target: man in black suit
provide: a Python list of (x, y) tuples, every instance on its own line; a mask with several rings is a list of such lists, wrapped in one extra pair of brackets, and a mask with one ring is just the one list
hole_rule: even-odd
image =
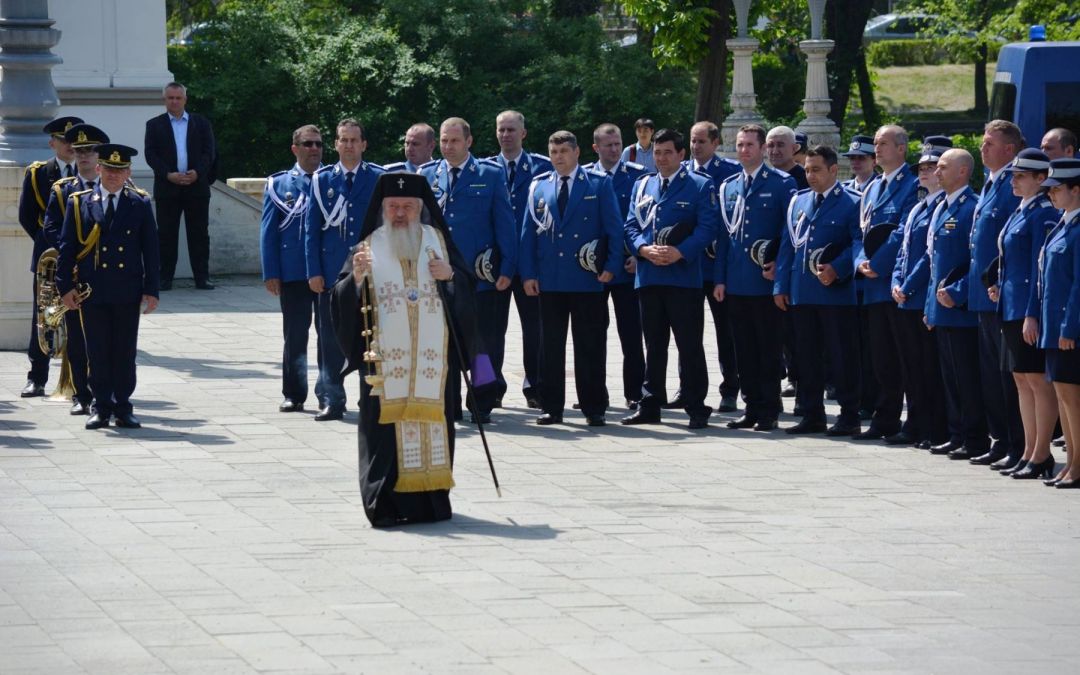
[(180, 217), (184, 215), (190, 262), (197, 288), (207, 290), (213, 289), (208, 270), (209, 244), (208, 230), (210, 187), (212, 182), (216, 155), (214, 135), (209, 121), (203, 116), (185, 111), (187, 98), (186, 89), (182, 84), (171, 82), (162, 91), (167, 112), (147, 121), (144, 145), (146, 159), (154, 173), (154, 197), (160, 234), (161, 290), (171, 290), (177, 257)]

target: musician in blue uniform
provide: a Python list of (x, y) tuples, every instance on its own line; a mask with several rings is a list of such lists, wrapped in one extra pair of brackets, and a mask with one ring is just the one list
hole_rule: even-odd
[(506, 174), (497, 162), (473, 157), (470, 151), (473, 140), (469, 124), (462, 118), (450, 117), (440, 125), (440, 148), (443, 158), (420, 168), (442, 208), (453, 241), (467, 262), (474, 265), (476, 276), (476, 300), (480, 331), (495, 370), (497, 382), (488, 392), (479, 392), (473, 407), (474, 419), (487, 424), (496, 400), (501, 399), (506, 390), (506, 382), (502, 375), (508, 308), (508, 290), (516, 270), (518, 244), (512, 206), (506, 184)]
[[(77, 172), (75, 176), (58, 179), (52, 186), (43, 222), (43, 234), (47, 248), (59, 248), (62, 229), (67, 206), (67, 199), (72, 193), (93, 188), (97, 182), (98, 153), (95, 146), (109, 142), (109, 137), (101, 130), (89, 124), (81, 123), (73, 126), (65, 133), (64, 140), (74, 149)], [(81, 313), (76, 310), (67, 312), (64, 317), (67, 331), (66, 354), (74, 392), (70, 415), (88, 415), (92, 396), (89, 386), (86, 349)]]
[(403, 149), (405, 157), (405, 161), (384, 165), (383, 169), (387, 172), (401, 172), (418, 173), (420, 168), (432, 160), (435, 144), (435, 133), (431, 126), (425, 123), (418, 123), (413, 125), (407, 130), (404, 138)]
[(525, 291), (531, 296), (539, 297), (544, 355), (541, 376), (543, 414), (536, 420), (541, 426), (562, 423), (565, 398), (565, 353), (568, 325), (573, 330), (575, 380), (580, 406), (589, 426), (604, 426), (609, 396), (605, 382), (608, 317), (603, 284), (610, 282), (623, 263), (622, 223), (610, 177), (586, 171), (578, 165), (580, 151), (573, 133), (558, 130), (550, 136), (548, 148), (554, 171), (534, 178), (529, 193), (519, 255), (519, 267)]
[(896, 125), (885, 125), (877, 131), (874, 138), (876, 163), (883, 171), (860, 196), (860, 222), (864, 237), (875, 228), (880, 228), (876, 234), (888, 232), (887, 238), (871, 255), (865, 252), (856, 259), (856, 270), (862, 277), (862, 308), (866, 315), (868, 341), (861, 346), (870, 353), (873, 373), (864, 373), (864, 379), (873, 377), (876, 391), (870, 427), (855, 437), (860, 440), (875, 440), (893, 436), (899, 432), (905, 389), (905, 374), (896, 355), (901, 348), (898, 342), (900, 312), (892, 297), (892, 275), (903, 235), (900, 225), (917, 201), (918, 176), (906, 163), (908, 137), (904, 129)]
[(875, 158), (874, 137), (865, 135), (854, 135), (847, 151), (843, 152), (841, 156), (847, 157), (850, 163), (852, 177), (841, 182), (842, 186), (849, 190), (861, 195), (876, 176), (875, 169)]
[[(784, 430), (790, 434), (826, 432), (829, 436), (849, 436), (858, 432), (860, 427), (858, 412), (859, 384), (858, 363), (850, 357), (856, 353), (856, 296), (853, 282), (854, 262), (860, 253), (862, 234), (860, 229), (857, 196), (844, 189), (837, 180), (837, 154), (832, 148), (819, 145), (808, 149), (805, 167), (810, 189), (799, 192), (789, 205), (775, 272), (774, 299), (779, 309), (791, 312), (796, 333), (796, 357), (801, 365), (797, 401), (804, 418), (797, 424)], [(842, 410), (836, 423), (827, 429), (824, 405), (825, 370), (822, 356), (829, 353), (836, 396)]]
[(1005, 222), (1017, 207), (1020, 200), (1013, 194), (1009, 166), (1019, 151), (1025, 147), (1022, 134), (1015, 124), (1001, 120), (994, 120), (986, 124), (980, 151), (984, 167), (990, 172), (979, 195), (970, 236), (969, 274), (961, 290), (966, 292), (969, 311), (977, 313), (979, 324), (979, 348), (980, 382), (990, 434), (995, 441), (988, 453), (972, 458), (974, 464), (991, 464), (1007, 457), (1017, 459), (1024, 453), (1024, 435), (1019, 411), (1017, 391), (1011, 373), (1003, 372), (1001, 355), (1003, 348), (1001, 322), (996, 306), (989, 298), (981, 281), (982, 273), (998, 255), (997, 241)]
[[(527, 135), (524, 115), (514, 110), (505, 110), (496, 117), (496, 134), (500, 149), (500, 153), (488, 159), (499, 164), (504, 170), (514, 216), (516, 239), (520, 240), (522, 224), (526, 215), (526, 204), (530, 185), (535, 177), (551, 170), (551, 163), (547, 157), (523, 150), (523, 142)], [(529, 408), (540, 408), (541, 374), (541, 327), (538, 298), (525, 294), (520, 275), (515, 274), (512, 280), (511, 290), (521, 326), (522, 340), (522, 355), (525, 378), (522, 384), (522, 391)], [(502, 316), (508, 317), (510, 294), (501, 294), (497, 297), (504, 307), (499, 308)], [(504, 335), (508, 326), (504, 323), (499, 331)], [(501, 405), (502, 393), (495, 405)]]
[[(627, 254), (621, 267), (610, 282), (605, 284), (605, 295), (611, 299), (623, 358), (622, 375), (623, 394), (628, 408), (636, 411), (641, 396), (645, 372), (642, 326), (638, 296), (634, 285), (637, 261), (637, 256)], [(599, 160), (584, 167), (586, 171), (599, 175), (610, 176), (617, 200), (621, 222), (625, 222), (634, 184), (645, 172), (643, 165), (621, 160), (623, 146), (620, 129), (612, 124), (600, 124), (593, 132), (593, 148)], [(624, 244), (621, 251), (627, 252)]]
[[(140, 312), (149, 313), (157, 308), (160, 270), (157, 230), (149, 195), (129, 185), (131, 157), (138, 155), (135, 149), (119, 144), (96, 145), (99, 156), (99, 182), (93, 189), (72, 193), (68, 200), (61, 236), (56, 279), (57, 287), (68, 310), (82, 309), (89, 368), (89, 384), (93, 399), (90, 416), (84, 425), (88, 430), (107, 427), (114, 416), (118, 427), (137, 428), (142, 426), (133, 413), (130, 397), (135, 388), (137, 341)], [(77, 296), (76, 282), (89, 284), (92, 294), (82, 303)]]
[[(38, 260), (42, 252), (48, 248), (43, 231), (45, 213), (52, 185), (58, 179), (76, 175), (74, 150), (64, 138), (65, 132), (73, 126), (83, 122), (81, 118), (68, 116), (55, 119), (44, 126), (43, 132), (49, 134), (49, 145), (56, 155), (46, 161), (34, 161), (25, 171), (18, 204), (18, 215), (19, 223), (34, 242), (30, 271), (35, 275)], [(21, 398), (43, 396), (48, 377), (49, 357), (39, 349), (36, 324), (38, 311), (37, 304), (37, 285), (35, 277), (30, 337), (27, 352), (31, 364), (27, 376), (27, 381), (20, 393)]]
[(917, 266), (915, 282), (926, 279), (928, 290), (924, 311), (926, 324), (936, 333), (945, 393), (950, 441), (930, 447), (930, 453), (954, 455), (959, 459), (982, 456), (989, 448), (986, 419), (980, 384), (978, 344), (978, 318), (974, 312), (968, 311), (966, 283), (969, 263), (969, 239), (977, 198), (968, 185), (975, 161), (965, 149), (953, 148), (942, 154), (934, 171), (947, 197), (935, 208), (931, 217), (927, 237), (926, 264)]
[(936, 335), (927, 328), (924, 318), (929, 279), (929, 260), (925, 255), (927, 248), (927, 234), (931, 218), (938, 204), (946, 198), (935, 171), (939, 157), (953, 145), (947, 137), (931, 136), (926, 138), (918, 164), (918, 172), (921, 197), (902, 223), (902, 241), (892, 275), (892, 295), (900, 312), (898, 338), (900, 363), (905, 375), (905, 390), (907, 401), (907, 417), (899, 433), (885, 439), (891, 445), (912, 445), (923, 450), (948, 441), (948, 424)]
[(708, 386), (708, 377), (702, 340), (704, 318), (700, 295), (702, 283), (700, 257), (716, 236), (718, 214), (715, 188), (710, 178), (682, 167), (686, 149), (685, 138), (675, 130), (663, 129), (653, 137), (653, 154), (658, 173), (645, 175), (635, 185), (628, 217), (624, 226), (626, 244), (638, 257), (636, 276), (646, 347), (646, 375), (639, 410), (622, 420), (623, 424), (658, 423), (665, 384), (669, 336), (674, 334), (682, 370), (682, 396), (692, 429), (705, 428), (712, 411), (704, 402)]
[(1080, 159), (1054, 159), (1050, 165), (1049, 178), (1044, 182), (1054, 206), (1064, 213), (1044, 245), (1038, 267), (1040, 306), (1038, 347), (1046, 350), (1046, 370), (1057, 394), (1060, 415), (1066, 441), (1067, 459), (1065, 467), (1046, 484), (1062, 489), (1080, 489), (1080, 351), (1076, 348), (1080, 335)]
[[(284, 344), (282, 359), (282, 400), (278, 408), (281, 413), (303, 411), (308, 392), (307, 357), (308, 338), (318, 297), (308, 285), (305, 256), (304, 221), (310, 205), (310, 188), (313, 174), (322, 166), (323, 142), (319, 128), (311, 124), (298, 127), (292, 134), (291, 150), (296, 160), (292, 168), (269, 176), (265, 187), (260, 233), (260, 248), (263, 280), (267, 291), (278, 298), (281, 311)], [(321, 399), (323, 394), (319, 378), (315, 395)], [(319, 354), (323, 350), (320, 337)]]
[[(304, 218), (305, 271), (310, 290), (317, 294), (317, 331), (320, 336), (334, 336), (331, 318), (332, 285), (353, 247), (359, 242), (360, 231), (376, 180), (384, 172), (382, 168), (362, 160), (368, 144), (360, 121), (346, 117), (337, 124), (335, 146), (340, 159), (336, 164), (324, 167), (313, 173), (309, 197), (310, 203)], [(346, 358), (334, 339), (328, 337), (320, 341), (319, 360), (319, 380), (316, 388), (317, 396), (321, 391), (320, 410), (315, 416), (316, 421), (343, 419), (346, 399), (342, 370)]]
[(781, 409), (780, 384), (782, 376), (782, 341), (784, 316), (774, 303), (772, 277), (775, 267), (775, 254), (766, 261), (760, 255), (773, 241), (772, 250), (778, 249), (788, 204), (796, 192), (795, 181), (785, 173), (764, 165), (766, 132), (760, 125), (752, 124), (741, 127), (737, 132), (736, 149), (741, 171), (725, 180), (719, 191), (719, 212), (721, 220), (717, 238), (713, 297), (719, 303), (729, 305), (729, 316), (738, 318), (731, 322), (740, 372), (740, 383), (746, 403), (745, 415), (726, 424), (730, 429), (751, 428), (764, 431), (775, 429)]

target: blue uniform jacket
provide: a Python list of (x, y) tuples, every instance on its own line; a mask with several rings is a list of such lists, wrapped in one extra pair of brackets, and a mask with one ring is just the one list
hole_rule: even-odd
[(311, 180), (297, 164), (292, 169), (276, 173), (268, 177), (264, 195), (260, 234), (260, 248), (263, 280), (276, 279), (287, 282), (304, 280), (308, 279), (305, 257), (304, 222), (309, 205)]
[(381, 166), (385, 172), (396, 172), (419, 173), (420, 167), (414, 166), (408, 160), (384, 165)]
[(747, 296), (772, 296), (774, 283), (762, 277), (762, 269), (750, 258), (750, 250), (756, 241), (764, 239), (769, 240), (779, 238), (785, 228), (787, 209), (796, 192), (795, 180), (784, 172), (763, 165), (751, 186), (748, 197), (744, 200), (744, 172), (740, 171), (725, 181), (720, 188), (720, 210), (721, 220), (717, 240), (717, 251), (713, 273), (714, 284), (726, 284), (726, 293)]
[(1059, 224), (1052, 232), (1043, 248), (1039, 269), (1040, 275), (1039, 291), (1041, 302), (1039, 348), (1057, 349), (1059, 338), (1080, 339), (1080, 214), (1076, 214), (1067, 224)]
[(1049, 234), (1059, 222), (1061, 214), (1044, 195), (1031, 200), (1022, 210), (1018, 208), (1010, 217), (1003, 228), (1000, 238), (1001, 265), (999, 272), (999, 296), (998, 309), (1003, 321), (1017, 321), (1029, 316), (1038, 317), (1039, 305), (1036, 278), (1039, 254)]
[[(886, 223), (897, 224), (897, 228), (869, 261), (871, 270), (877, 274), (876, 278), (865, 278), (861, 280), (864, 305), (887, 302), (894, 302), (891, 296), (891, 282), (892, 274), (903, 239), (902, 225), (908, 213), (917, 203), (918, 180), (917, 173), (905, 164), (889, 182), (888, 188), (883, 188), (884, 178), (879, 176), (873, 180), (862, 194), (860, 204), (861, 222), (864, 235), (870, 226)], [(861, 254), (856, 261), (856, 267), (868, 258)]]
[[(950, 206), (947, 201), (939, 204), (931, 218), (928, 236), (928, 250), (924, 255), (928, 260), (928, 284), (924, 310), (929, 326), (972, 327), (978, 324), (977, 314), (963, 309), (945, 307), (938, 302), (936, 296), (939, 282), (955, 268), (968, 263), (970, 231), (976, 204), (976, 194), (969, 188), (965, 188)], [(958, 282), (945, 288), (955, 303), (964, 304), (967, 300), (967, 276)], [(986, 294), (980, 279), (979, 284)]]
[[(127, 185), (121, 189), (111, 225), (105, 225), (105, 197), (98, 187), (93, 190), (72, 193), (68, 200), (61, 234), (56, 279), (58, 291), (64, 295), (76, 285), (72, 273), (78, 264), (78, 281), (89, 283), (92, 291), (86, 305), (140, 303), (143, 295), (158, 296), (160, 271), (158, 233), (150, 198), (147, 194)], [(77, 263), (77, 258), (84, 250), (86, 255)]]
[(1020, 198), (1014, 195), (1011, 186), (1011, 170), (1003, 169), (999, 173), (993, 183), (982, 192), (975, 209), (969, 243), (969, 260), (971, 267), (966, 283), (961, 289), (962, 294), (966, 292), (969, 312), (996, 312), (996, 306), (989, 298), (981, 281), (981, 273), (998, 255), (998, 238), (1006, 221), (1019, 205)]
[[(635, 181), (646, 173), (643, 166), (637, 163), (620, 160), (609, 174), (599, 162), (590, 163), (583, 167), (586, 171), (601, 176), (610, 175), (612, 186), (618, 203), (620, 226), (620, 230), (627, 217), (631, 196)], [(636, 277), (621, 266), (612, 281), (606, 285), (611, 286), (623, 284), (632, 284)], [(624, 244), (619, 248), (624, 255), (631, 255)]]
[[(552, 165), (546, 156), (522, 151), (517, 160), (513, 185), (509, 183), (509, 170), (506, 160), (501, 153), (486, 159), (499, 165), (504, 170), (504, 181), (509, 191), (511, 204), (513, 209), (515, 227), (519, 229), (524, 221), (526, 205), (530, 186), (534, 178), (552, 170)], [(517, 229), (514, 235), (520, 240), (521, 230)]]
[(939, 189), (930, 199), (918, 202), (905, 219), (902, 229), (902, 242), (892, 276), (892, 286), (899, 286), (908, 299), (898, 306), (902, 309), (912, 311), (925, 312), (926, 299), (930, 277), (930, 262), (926, 255), (927, 247), (927, 234), (932, 216), (938, 204), (945, 199), (945, 192)]
[(676, 246), (682, 256), (675, 264), (658, 266), (642, 257), (638, 258), (635, 285), (636, 289), (646, 286), (670, 286), (692, 288), (701, 288), (703, 284), (699, 259), (710, 242), (715, 239), (718, 226), (718, 213), (715, 188), (709, 177), (681, 168), (671, 176), (668, 188), (664, 195), (660, 196), (661, 178), (658, 174), (647, 174), (638, 180), (633, 190), (629, 212), (624, 228), (625, 242), (636, 255), (642, 246), (655, 244), (656, 233), (667, 227), (682, 224), (693, 228), (689, 236)]
[(79, 176), (62, 178), (54, 182), (47, 198), (48, 204), (43, 217), (42, 236), (45, 249), (53, 247), (58, 249), (67, 205), (67, 199), (72, 193), (88, 189), (86, 182)]
[(18, 204), (18, 217), (20, 224), (34, 242), (30, 271), (35, 273), (37, 261), (43, 251), (50, 247), (43, 232), (44, 218), (50, 196), (52, 184), (63, 176), (57, 158), (53, 157), (48, 161), (32, 163), (25, 171)]
[(340, 163), (322, 168), (314, 174), (309, 192), (310, 204), (304, 222), (305, 265), (307, 278), (322, 276), (328, 289), (337, 277), (351, 248), (359, 242), (359, 236), (377, 177), (385, 171), (377, 165), (362, 161), (355, 174), (351, 191), (345, 195), (346, 179), (346, 170)]
[[(513, 221), (513, 212), (506, 184), (506, 176), (497, 162), (477, 159), (469, 155), (451, 194), (450, 190), (451, 168), (445, 160), (436, 160), (422, 166), (420, 173), (426, 177), (442, 207), (451, 237), (468, 266), (472, 267), (478, 255), (489, 247), (495, 247), (502, 256), (497, 276), (514, 277), (518, 245), (517, 233), (518, 227)], [(494, 290), (493, 284), (481, 279), (476, 279), (476, 291)]]
[(582, 246), (594, 240), (600, 239), (598, 246), (605, 248), (606, 258), (603, 270), (614, 274), (622, 268), (624, 257), (621, 219), (611, 179), (605, 175), (588, 172), (579, 166), (574, 174), (564, 216), (558, 215), (557, 196), (560, 181), (556, 171), (538, 176), (531, 187), (524, 220), (519, 258), (519, 272), (522, 279), (539, 279), (540, 292), (601, 292), (603, 287), (596, 274), (582, 268), (577, 259)]
[[(709, 176), (718, 190), (723, 181), (741, 171), (741, 164), (732, 160), (715, 156), (697, 171)], [(715, 261), (717, 246), (715, 239), (706, 249), (706, 255), (701, 257), (703, 284), (711, 287), (713, 283)], [(682, 163), (688, 169), (694, 170), (695, 159), (691, 158)]]
[[(776, 277), (773, 287), (773, 295), (788, 295), (793, 305), (853, 305), (857, 303), (855, 286), (850, 281), (854, 272), (854, 260), (861, 252), (862, 232), (859, 225), (858, 196), (848, 191), (837, 182), (827, 193), (820, 207), (814, 210), (815, 193), (809, 189), (800, 191), (791, 202), (786, 216), (788, 223), (783, 232), (776, 268)], [(808, 268), (809, 253), (830, 244), (840, 244), (844, 250), (830, 262), (838, 276), (838, 280), (826, 287)], [(798, 243), (792, 239), (792, 232), (797, 236), (806, 236), (805, 242)]]
[(860, 185), (854, 177), (841, 181), (842, 187), (861, 196), (869, 185), (878, 177), (878, 174), (873, 174), (868, 181)]

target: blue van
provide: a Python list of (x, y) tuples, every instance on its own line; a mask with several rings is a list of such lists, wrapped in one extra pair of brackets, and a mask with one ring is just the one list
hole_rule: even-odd
[(1019, 126), (1028, 145), (1037, 147), (1046, 131), (1056, 127), (1064, 127), (1080, 135), (1080, 42), (1056, 42), (1034, 41), (1002, 45), (992, 86), (989, 118), (1012, 121)]

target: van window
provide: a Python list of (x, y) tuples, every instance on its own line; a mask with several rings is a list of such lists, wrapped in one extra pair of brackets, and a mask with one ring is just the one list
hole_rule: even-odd
[(1015, 122), (1015, 109), (1017, 89), (1014, 84), (1003, 82), (994, 82), (992, 87), (989, 116), (990, 120), (998, 119)]
[(1080, 83), (1075, 82), (1067, 83), (1047, 83), (1045, 93), (1046, 105), (1045, 130), (1060, 127), (1073, 130), (1080, 130)]

